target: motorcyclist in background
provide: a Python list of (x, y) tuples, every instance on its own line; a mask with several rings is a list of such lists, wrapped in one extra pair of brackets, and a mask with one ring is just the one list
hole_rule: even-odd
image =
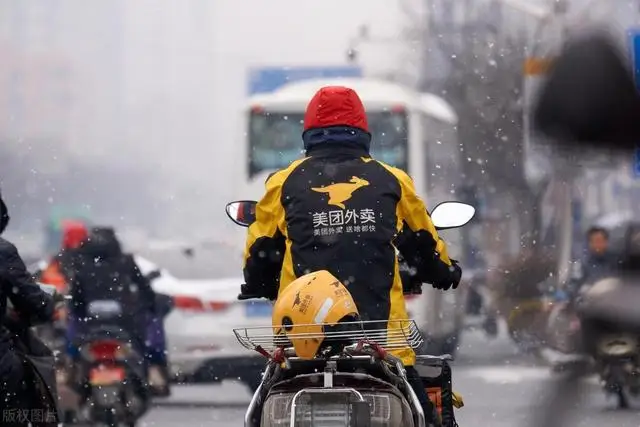
[(587, 231), (587, 252), (582, 260), (579, 264), (580, 268), (575, 277), (571, 282), (568, 290), (570, 299), (574, 299), (579, 293), (582, 285), (589, 283), (593, 283), (610, 275), (620, 268), (620, 260), (618, 256), (609, 250), (609, 233), (605, 228), (594, 226)]
[[(364, 106), (354, 90), (338, 86), (321, 88), (311, 100), (305, 113), (303, 138), (306, 157), (271, 175), (266, 182), (266, 193), (256, 207), (256, 221), (249, 227), (245, 253), (244, 276), (246, 283), (241, 290), (242, 294), (276, 299), (279, 293), (295, 279), (308, 272), (328, 270), (346, 286), (353, 297), (363, 320), (408, 319), (395, 247), (414, 270), (416, 281), (431, 283), (438, 289), (457, 288), (462, 270), (448, 255), (446, 245), (439, 237), (423, 203), (417, 195), (411, 178), (404, 171), (372, 159), (369, 152), (371, 140)], [(410, 348), (396, 354), (405, 363), (408, 379), (422, 404), (428, 423), (434, 412), (415, 367), (415, 354)]]
[[(52, 317), (54, 310), (54, 303), (52, 297), (41, 290), (34, 282), (16, 248), (13, 244), (0, 237), (0, 408), (11, 410), (27, 409), (31, 408), (30, 399), (30, 389), (32, 382), (28, 383), (26, 379), (27, 374), (24, 363), (15, 353), (10, 331), (6, 328), (7, 300), (11, 301), (17, 313), (25, 317), (29, 324), (42, 323), (49, 321)], [(4, 231), (9, 221), (8, 210), (0, 194), (0, 234)], [(11, 425), (12, 420), (2, 419), (2, 426)]]
[(60, 252), (53, 256), (46, 268), (37, 274), (39, 279), (42, 283), (54, 285), (60, 293), (67, 293), (68, 279), (69, 275), (73, 273), (72, 258), (73, 260), (73, 250), (77, 249), (83, 241), (88, 238), (89, 232), (85, 224), (79, 221), (64, 221), (62, 225), (62, 246)]
[(620, 261), (616, 255), (609, 250), (609, 234), (606, 229), (599, 227), (592, 227), (587, 231), (588, 248), (588, 252), (582, 263), (583, 273), (583, 280), (596, 281), (609, 275), (614, 272), (619, 266)]
[[(67, 254), (65, 262), (69, 273), (72, 301), (67, 340), (69, 344), (68, 351), (73, 360), (77, 357), (76, 334), (82, 333), (83, 324), (78, 320), (88, 318), (87, 307), (92, 301), (107, 299), (115, 299), (124, 306), (122, 310), (129, 314), (119, 326), (133, 337), (134, 345), (144, 356), (149, 365), (150, 380), (156, 392), (162, 395), (168, 395), (168, 370), (162, 318), (157, 314), (156, 296), (147, 277), (143, 275), (136, 264), (133, 256), (124, 252), (113, 228), (107, 227), (94, 227), (86, 240), (75, 249)], [(114, 290), (114, 281), (127, 286), (131, 294), (135, 294), (134, 301), (122, 299)]]

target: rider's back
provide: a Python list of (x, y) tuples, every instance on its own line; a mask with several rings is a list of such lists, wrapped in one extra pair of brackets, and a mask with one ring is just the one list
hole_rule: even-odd
[(122, 313), (108, 321), (126, 329), (132, 328), (137, 321), (136, 315), (142, 302), (140, 294), (132, 277), (133, 269), (131, 256), (122, 252), (119, 242), (114, 239), (103, 239), (98, 236), (93, 236), (73, 253), (73, 265), (74, 269), (72, 291), (73, 302), (72, 311), (76, 317), (88, 319), (93, 323), (100, 321), (106, 323), (105, 316), (93, 316), (91, 312), (92, 303), (97, 304), (104, 301), (116, 301), (121, 307)]
[[(328, 270), (341, 280), (350, 290), (363, 318), (374, 320), (389, 319), (391, 290), (396, 278), (395, 270), (396, 256), (392, 241), (398, 230), (398, 205), (402, 196), (401, 179), (407, 179), (404, 173), (370, 158), (364, 150), (349, 145), (333, 145), (312, 150), (306, 160), (278, 173), (271, 178), (275, 181), (282, 180), (280, 200), (284, 211), (289, 259), (285, 258), (280, 283), (281, 288), (305, 273), (321, 270)], [(402, 298), (401, 292), (396, 297)]]

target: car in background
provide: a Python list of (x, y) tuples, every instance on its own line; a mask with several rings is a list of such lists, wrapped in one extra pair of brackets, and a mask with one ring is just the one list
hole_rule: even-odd
[(216, 382), (228, 379), (238, 380), (244, 383), (253, 391), (259, 386), (265, 362), (264, 357), (241, 346), (233, 333), (232, 328), (271, 325), (272, 304), (268, 301), (238, 301), (237, 296), (242, 283), (240, 259), (231, 255), (239, 253), (222, 247), (181, 250), (170, 248), (142, 251), (135, 259), (144, 275), (158, 269), (160, 275), (151, 283), (155, 291), (172, 296), (174, 300), (174, 309), (165, 320), (170, 366), (176, 380), (184, 382)]

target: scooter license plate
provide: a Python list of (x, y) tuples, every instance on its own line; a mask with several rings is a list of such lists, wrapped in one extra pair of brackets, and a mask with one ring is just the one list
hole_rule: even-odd
[(102, 366), (102, 367), (93, 368), (90, 373), (89, 381), (91, 385), (96, 385), (100, 386), (104, 385), (108, 385), (124, 381), (125, 377), (125, 373), (124, 368), (120, 367), (106, 367)]

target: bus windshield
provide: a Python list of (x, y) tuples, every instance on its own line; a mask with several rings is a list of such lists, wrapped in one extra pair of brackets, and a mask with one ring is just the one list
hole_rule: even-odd
[[(302, 134), (304, 113), (294, 113), (266, 112), (257, 113), (253, 112), (250, 117), (249, 130), (249, 179), (264, 170), (274, 170), (286, 167), (293, 161), (303, 156), (303, 149)], [(406, 171), (408, 159), (408, 120), (405, 112), (393, 112), (381, 111), (367, 114), (370, 131), (372, 135), (371, 154), (374, 158)]]

